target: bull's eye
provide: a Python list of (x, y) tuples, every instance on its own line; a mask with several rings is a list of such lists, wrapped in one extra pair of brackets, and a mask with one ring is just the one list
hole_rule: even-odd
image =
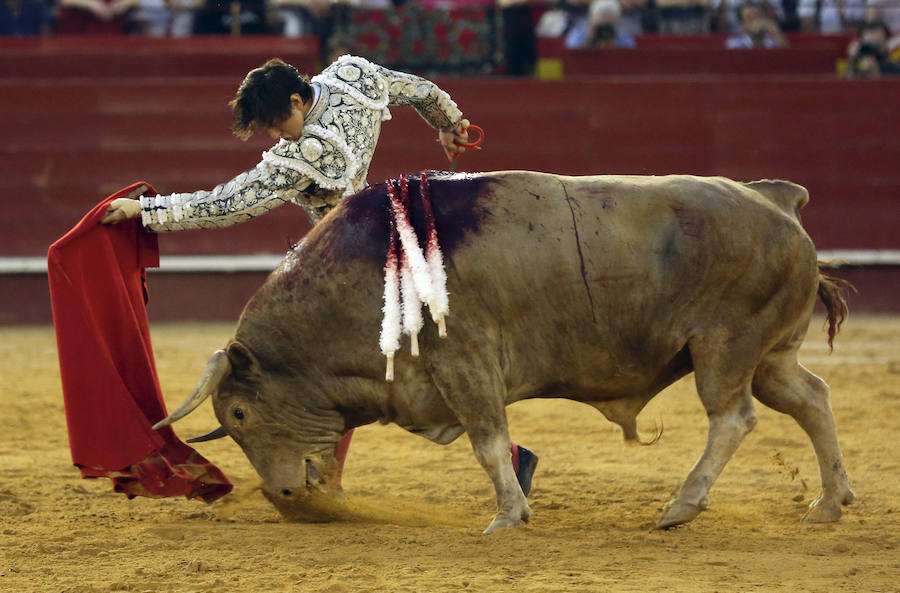
[(238, 420), (243, 420), (244, 418), (244, 414), (243, 410), (239, 408), (235, 408), (233, 412), (233, 416)]

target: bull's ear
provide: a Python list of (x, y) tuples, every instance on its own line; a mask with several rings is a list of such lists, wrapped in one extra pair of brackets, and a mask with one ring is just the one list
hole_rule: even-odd
[(260, 366), (258, 361), (253, 353), (239, 341), (233, 339), (226, 348), (226, 352), (232, 366), (232, 373), (237, 378), (250, 378), (259, 374)]

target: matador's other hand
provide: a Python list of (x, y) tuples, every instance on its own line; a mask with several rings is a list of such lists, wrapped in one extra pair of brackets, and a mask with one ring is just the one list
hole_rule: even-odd
[(467, 129), (470, 124), (469, 120), (463, 119), (455, 127), (448, 130), (439, 132), (439, 141), (444, 149), (447, 159), (451, 161), (467, 150), (463, 145), (468, 143), (468, 136)]
[(101, 224), (115, 224), (133, 218), (139, 217), (141, 213), (141, 206), (139, 200), (126, 198), (119, 198), (112, 201), (109, 205), (103, 217), (100, 221)]

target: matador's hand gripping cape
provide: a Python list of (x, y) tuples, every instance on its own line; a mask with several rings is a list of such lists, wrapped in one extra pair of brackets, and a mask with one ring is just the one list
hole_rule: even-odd
[(116, 491), (132, 496), (165, 497), (182, 495), (210, 502), (230, 492), (233, 487), (221, 471), (176, 437), (170, 426), (155, 432), (150, 426), (167, 415), (156, 373), (145, 306), (148, 298), (144, 268), (159, 266), (157, 235), (145, 232), (137, 220), (107, 226), (98, 224), (111, 200), (129, 195), (147, 184), (134, 184), (112, 195), (93, 208), (75, 227), (51, 246), (48, 255), (49, 280), (72, 459), (84, 477), (109, 477)]

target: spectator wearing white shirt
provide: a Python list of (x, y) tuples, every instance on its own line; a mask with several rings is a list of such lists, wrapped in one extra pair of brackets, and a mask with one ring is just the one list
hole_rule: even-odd
[(738, 10), (738, 15), (741, 26), (741, 33), (726, 39), (726, 48), (733, 49), (778, 48), (787, 46), (787, 42), (779, 26), (778, 21), (766, 13), (765, 8), (756, 2), (748, 1), (741, 5)]
[[(713, 29), (719, 32), (736, 34), (741, 32), (741, 23), (738, 14), (740, 8), (748, 0), (711, 0), (710, 6), (713, 12)], [(783, 23), (787, 13), (784, 7), (783, 0), (756, 0), (768, 17), (776, 18), (779, 23)], [(797, 0), (793, 0), (793, 5), (795, 8)]]
[(569, 48), (598, 47), (618, 47), (631, 48), (635, 47), (635, 41), (633, 37), (619, 30), (619, 22), (621, 10), (618, 0), (593, 0), (590, 5), (586, 21), (575, 25), (571, 28), (566, 36), (565, 45)]
[(801, 20), (802, 28), (807, 31), (816, 31), (826, 34), (832, 34), (855, 28), (865, 20), (866, 0), (799, 0), (798, 9), (798, 15)]

